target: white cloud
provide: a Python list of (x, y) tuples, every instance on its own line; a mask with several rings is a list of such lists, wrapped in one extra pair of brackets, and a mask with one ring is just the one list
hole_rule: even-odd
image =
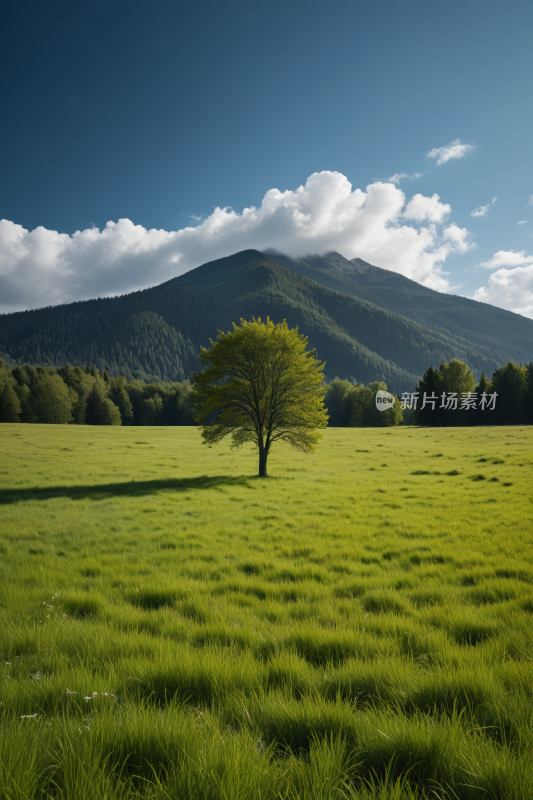
[(473, 210), (470, 214), (471, 217), (485, 217), (488, 213), (491, 204), (490, 203), (488, 204), (477, 208)]
[(527, 220), (522, 220), (517, 223), (517, 225), (521, 226), (522, 225), (527, 224)]
[(430, 198), (417, 193), (409, 202), (403, 214), (404, 219), (412, 219), (421, 222), (425, 220), (432, 222), (442, 222), (451, 212), (451, 207), (447, 204), (441, 204), (439, 195), (435, 194)]
[(464, 253), (471, 249), (477, 248), (476, 244), (471, 242), (471, 238), (472, 234), (465, 228), (460, 228), (453, 223), (443, 230), (443, 238), (448, 241), (456, 252)]
[(495, 197), (492, 197), (492, 204), (496, 204), (494, 203), (496, 202), (498, 198), (497, 196), (493, 196)]
[(533, 194), (528, 198), (528, 202), (527, 205), (529, 206), (533, 205)]
[(426, 154), (426, 158), (433, 158), (437, 159), (437, 165), (443, 164), (453, 158), (462, 158), (469, 152), (473, 151), (477, 145), (471, 144), (461, 144), (460, 139), (458, 139), (445, 146), (440, 148), (434, 148)]
[(195, 226), (175, 231), (149, 230), (126, 219), (108, 223), (104, 229), (90, 228), (70, 235), (39, 227), (31, 232), (8, 220), (0, 220), (0, 311), (10, 311), (123, 293), (155, 285), (209, 261), (249, 248), (264, 250), (270, 247), (293, 256), (337, 250), (348, 258), (356, 257), (404, 275), (439, 291), (450, 289), (441, 266), (451, 252), (464, 252), (472, 247), (467, 230), (451, 225), (443, 230), (438, 227), (450, 213), (450, 206), (441, 203), (437, 194), (427, 198), (417, 194), (406, 204), (405, 194), (392, 183), (374, 182), (364, 190), (354, 189), (345, 176), (337, 172), (325, 171), (310, 176), (305, 184), (294, 190), (269, 189), (259, 208), (245, 208), (240, 214), (229, 208), (216, 208), (212, 214)]
[(416, 179), (422, 177), (422, 173), (418, 173), (408, 174), (403, 172), (401, 173), (396, 173), (388, 178), (388, 182), (393, 182), (391, 183), (397, 184), (403, 179), (411, 180)]
[(527, 317), (533, 318), (533, 257), (527, 266), (516, 267), (512, 269), (500, 269), (489, 277), (488, 286), (477, 289), (474, 294), (474, 299), (483, 302), (515, 312)]
[(526, 256), (524, 251), (517, 252), (513, 250), (509, 251), (500, 250), (496, 253), (487, 262), (482, 262), (481, 266), (491, 269), (506, 267), (515, 267), (533, 264), (533, 256)]

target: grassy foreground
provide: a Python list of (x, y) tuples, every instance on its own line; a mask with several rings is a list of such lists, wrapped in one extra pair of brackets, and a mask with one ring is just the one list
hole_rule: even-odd
[(10, 798), (243, 798), (530, 798), (533, 790), (533, 428), (416, 429), (328, 429), (315, 455), (306, 457), (280, 445), (269, 457), (269, 480), (256, 479), (257, 457), (252, 448), (235, 452), (227, 445), (205, 448), (195, 428), (108, 428), (3, 424), (0, 433), (0, 799)]

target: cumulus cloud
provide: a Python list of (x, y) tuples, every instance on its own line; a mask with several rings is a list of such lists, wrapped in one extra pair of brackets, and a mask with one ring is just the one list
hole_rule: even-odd
[(492, 197), (492, 204), (496, 204), (494, 203), (496, 202), (498, 198), (497, 196), (493, 196), (495, 197)]
[(515, 312), (527, 317), (533, 318), (533, 256), (526, 266), (520, 266), (513, 269), (500, 269), (489, 277), (488, 286), (477, 289), (474, 294), (474, 299), (483, 302)]
[(477, 208), (473, 210), (470, 214), (471, 217), (485, 217), (488, 213), (491, 204), (490, 203), (488, 204)]
[(504, 267), (515, 267), (533, 264), (533, 256), (526, 256), (524, 251), (517, 252), (513, 250), (509, 251), (500, 250), (496, 253), (488, 261), (480, 263), (482, 266), (489, 269), (494, 269)]
[(472, 144), (461, 144), (460, 139), (457, 139), (442, 148), (434, 148), (426, 154), (426, 158), (432, 158), (437, 159), (437, 165), (443, 164), (453, 158), (461, 158), (476, 148), (476, 145)]
[(477, 245), (471, 241), (472, 234), (465, 228), (460, 228), (454, 223), (444, 229), (443, 234), (445, 241), (450, 242), (455, 251), (461, 253), (465, 253), (469, 250), (477, 248)]
[(451, 213), (451, 209), (450, 205), (441, 203), (439, 195), (435, 194), (430, 198), (417, 193), (408, 203), (403, 214), (404, 218), (413, 220), (420, 222), (427, 220), (431, 222), (441, 222)]
[(517, 225), (521, 226), (522, 225), (527, 224), (527, 220), (522, 220), (517, 223)]
[(407, 204), (405, 194), (392, 183), (374, 182), (363, 190), (353, 187), (345, 176), (337, 172), (325, 171), (310, 176), (305, 184), (294, 190), (269, 189), (259, 208), (249, 207), (239, 213), (230, 208), (219, 208), (197, 225), (176, 231), (149, 230), (126, 219), (108, 223), (104, 229), (90, 228), (70, 235), (39, 227), (31, 232), (8, 220), (0, 220), (0, 311), (4, 312), (102, 296), (120, 294), (158, 284), (204, 263), (249, 248), (264, 250), (270, 247), (293, 256), (336, 250), (348, 258), (359, 257), (371, 263), (405, 275), (432, 288), (445, 292), (449, 287), (441, 266), (451, 252), (464, 252), (472, 247), (469, 232), (451, 225), (443, 229), (439, 227), (452, 210), (436, 196), (415, 195)]
[(422, 177), (422, 173), (418, 173), (408, 174), (403, 172), (401, 173), (396, 173), (388, 178), (388, 182), (391, 182), (395, 184), (399, 184), (400, 180), (404, 179), (409, 180), (416, 179)]

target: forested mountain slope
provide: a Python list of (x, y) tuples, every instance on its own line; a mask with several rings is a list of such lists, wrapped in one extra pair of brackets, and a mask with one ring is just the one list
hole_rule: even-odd
[[(357, 281), (364, 282), (367, 270), (335, 254), (295, 262), (277, 254), (275, 258), (252, 249), (209, 263), (154, 288), (114, 298), (100, 299), (0, 316), (0, 348), (11, 362), (51, 365), (92, 363), (115, 374), (168, 381), (181, 380), (200, 368), (199, 349), (215, 337), (218, 329), (230, 330), (232, 321), (270, 316), (276, 323), (286, 318), (291, 327), (298, 326), (326, 364), (326, 377), (351, 377), (362, 383), (383, 379), (392, 391), (409, 391), (428, 367), (455, 358), (466, 361), (477, 376), (483, 370), (488, 374), (513, 357), (509, 350), (492, 348), (483, 342), (473, 346), (462, 330), (451, 332), (434, 313), (431, 329), (367, 299), (380, 292), (371, 280), (366, 297), (356, 295)], [(524, 336), (524, 347), (533, 355), (533, 337)], [(447, 298), (408, 281), (429, 295)], [(379, 269), (378, 278), (383, 273), (407, 281), (399, 276)], [(339, 290), (344, 272), (346, 285), (344, 292)], [(301, 273), (305, 270), (316, 276), (312, 279)], [(393, 295), (390, 286), (384, 302)], [(397, 305), (407, 305), (405, 297)], [(300, 271), (289, 267), (296, 263)]]
[(267, 254), (288, 268), (306, 276), (326, 287), (364, 299), (389, 311), (401, 315), (437, 332), (442, 332), (497, 358), (503, 362), (512, 359), (518, 362), (530, 362), (533, 358), (533, 320), (493, 306), (456, 295), (437, 292), (397, 273), (374, 266), (358, 258), (348, 260), (338, 253), (331, 252), (323, 256), (307, 256), (303, 258), (293, 259), (270, 249)]
[(499, 361), (498, 355), (489, 350), (474, 349), (467, 343), (445, 333), (436, 333), (366, 301), (322, 286), (315, 281), (297, 274), (270, 258), (253, 251), (245, 251), (231, 257), (207, 264), (168, 282), (159, 288), (208, 288), (216, 279), (217, 293), (221, 300), (215, 311), (215, 316), (204, 320), (206, 332), (216, 326), (227, 330), (232, 320), (244, 315), (240, 311), (244, 302), (255, 316), (270, 316), (275, 320), (286, 318), (290, 325), (298, 325), (309, 337), (311, 344), (319, 348), (319, 357), (327, 360), (326, 373), (351, 375), (362, 381), (377, 379), (370, 376), (368, 368), (378, 370), (382, 380), (409, 380), (408, 374), (418, 374), (427, 368), (427, 364), (457, 357), (468, 362), (475, 371), (492, 370)]

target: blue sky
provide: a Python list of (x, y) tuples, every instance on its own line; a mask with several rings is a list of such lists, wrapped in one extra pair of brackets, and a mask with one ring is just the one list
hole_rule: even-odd
[(531, 99), (533, 4), (529, 2), (437, 1), (379, 2), (150, 2), (6, 2), (0, 49), (3, 107), (0, 248), (0, 312), (134, 290), (157, 283), (212, 259), (249, 247), (274, 246), (293, 255), (335, 249), (350, 258), (357, 256), (440, 289), (478, 298), (533, 317), (533, 175), (531, 151), (533, 112)]

